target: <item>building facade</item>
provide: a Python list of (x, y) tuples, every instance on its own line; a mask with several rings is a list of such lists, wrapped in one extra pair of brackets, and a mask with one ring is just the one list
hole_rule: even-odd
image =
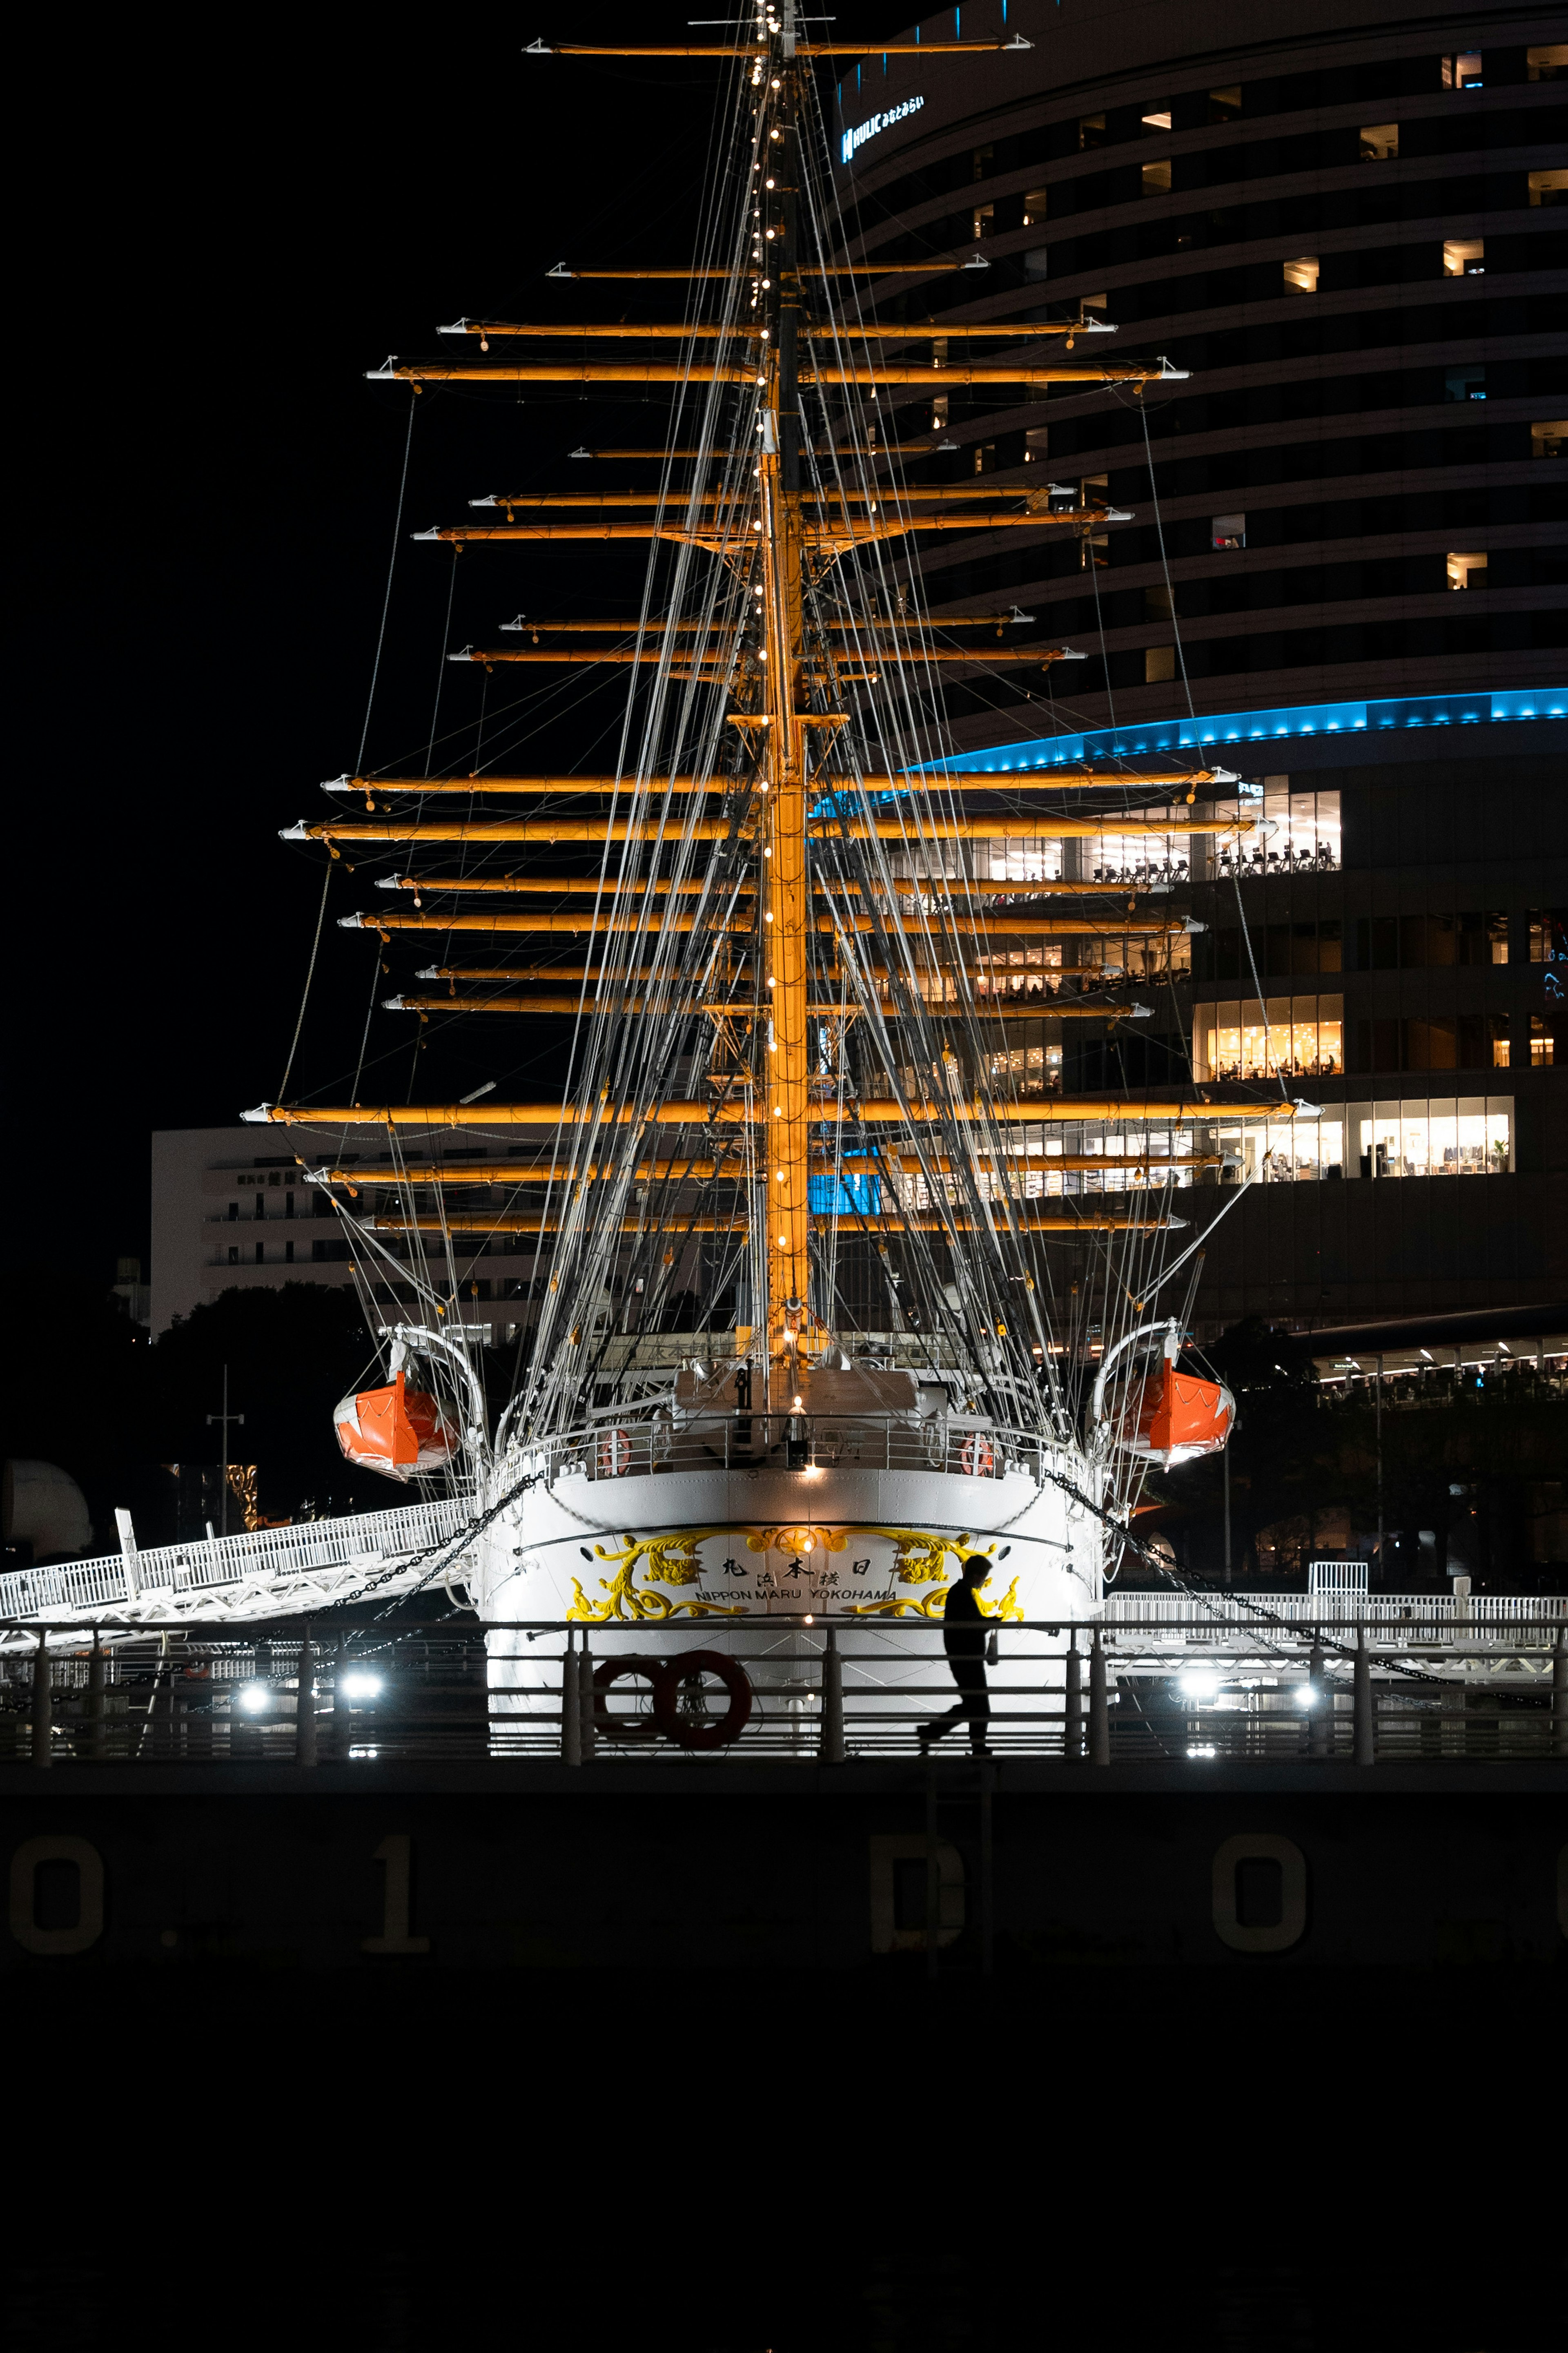
[[(1095, 1035), (1084, 1022), (1008, 1023), (1005, 1051), (1022, 1088), (1191, 1084), (1199, 1182), (1258, 1179), (1209, 1239), (1194, 1314), (1208, 1331), (1254, 1313), (1298, 1325), (1538, 1303), (1568, 1296), (1568, 1248), (1552, 1201), (1568, 1171), (1564, 785), (1568, 778), (1568, 23), (1561, 12), (1436, 8), (1415, 23), (1349, 0), (1269, 10), (1013, 1), (1005, 20), (1036, 47), (984, 59), (869, 58), (836, 92), (842, 250), (858, 261), (932, 261), (932, 277), (882, 280), (879, 313), (941, 327), (1076, 316), (1116, 326), (1119, 353), (1164, 355), (1187, 376), (1148, 392), (1053, 386), (1048, 398), (886, 394), (910, 480), (1048, 483), (1058, 510), (1104, 497), (1131, 518), (1087, 532), (946, 533), (919, 559), (931, 612), (1026, 609), (1008, 643), (1070, 644), (1086, 657), (1069, 670), (971, 671), (947, 703), (957, 765), (1026, 773), (1089, 755), (1111, 761), (1200, 747), (1242, 778), (1215, 796), (1216, 835), (1167, 844), (1161, 873), (1202, 928), (1163, 971), (1121, 967), (1146, 1018)], [(1310, 1100), (1318, 1114), (1258, 1128), (1201, 1118), (1207, 1089)], [(1063, 870), (1148, 882), (1153, 850), (1103, 839), (1063, 846)], [(1216, 828), (1237, 812), (1265, 820), (1239, 858)], [(963, 37), (996, 29), (963, 9)], [(952, 37), (945, 10), (923, 30)]]
[[(305, 1163), (292, 1153), (256, 1152), (268, 1139), (265, 1130), (237, 1126), (155, 1132), (152, 1140), (151, 1326), (154, 1339), (174, 1321), (228, 1290), (276, 1289), (296, 1281), (346, 1285), (355, 1280), (349, 1247), (325, 1190), (305, 1183)], [(526, 1297), (532, 1263), (498, 1240), (468, 1237), (450, 1265), (444, 1259), (431, 1269), (437, 1293), (483, 1306)], [(391, 1319), (415, 1303), (408, 1243), (397, 1235), (378, 1238), (373, 1303)], [(301, 1137), (311, 1166), (332, 1165), (362, 1172), (372, 1186), (393, 1176), (393, 1160), (385, 1150), (342, 1149), (342, 1136), (336, 1133)], [(464, 1159), (482, 1156), (483, 1147), (467, 1147), (442, 1134), (435, 1146), (459, 1186)], [(500, 1337), (513, 1337), (521, 1307), (497, 1316)]]

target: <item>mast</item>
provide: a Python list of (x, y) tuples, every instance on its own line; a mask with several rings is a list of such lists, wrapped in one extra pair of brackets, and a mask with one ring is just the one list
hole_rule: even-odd
[[(337, 858), (353, 844), (463, 845), (464, 872), (389, 872), (380, 887), (414, 895), (414, 913), (374, 908), (339, 918), (347, 927), (496, 939), (571, 937), (587, 963), (532, 971), (580, 984), (573, 1080), (563, 1103), (267, 1105), (252, 1116), (306, 1126), (542, 1128), (538, 1205), (426, 1214), (416, 1196), (439, 1171), (401, 1175), (398, 1212), (364, 1222), (364, 1233), (532, 1232), (547, 1267), (527, 1412), (574, 1413), (601, 1377), (587, 1299), (637, 1251), (668, 1292), (685, 1237), (735, 1236), (726, 1264), (748, 1264), (753, 1322), (736, 1307), (736, 1349), (796, 1388), (834, 1335), (838, 1226), (891, 1267), (887, 1237), (924, 1256), (911, 1279), (970, 1378), (1014, 1399), (1056, 1382), (1027, 1237), (1050, 1233), (1147, 1236), (1175, 1223), (1158, 1202), (1026, 1204), (1016, 1130), (1074, 1120), (1134, 1124), (1190, 1115), (1192, 1092), (1167, 1084), (1135, 1097), (1022, 1100), (991, 1085), (984, 1027), (1007, 1012), (991, 995), (995, 941), (1171, 939), (1183, 926), (1142, 881), (1114, 889), (1071, 875), (1026, 887), (1047, 909), (1019, 912), (1009, 886), (973, 873), (974, 844), (1088, 839), (1108, 818), (1048, 798), (1116, 786), (1127, 834), (1250, 830), (1250, 821), (1190, 814), (1195, 789), (1226, 776), (1198, 759), (1114, 776), (1081, 766), (1007, 778), (949, 772), (926, 756), (942, 664), (984, 664), (990, 648), (946, 645), (885, 564), (921, 531), (1054, 528), (1081, 537), (1119, 515), (1104, 501), (1063, 506), (1051, 486), (903, 481), (901, 457), (932, 450), (885, 432), (876, 389), (1145, 384), (1174, 374), (1164, 362), (1100, 358), (1106, 322), (1084, 318), (947, 326), (882, 318), (858, 281), (898, 273), (828, 259), (837, 235), (821, 175), (812, 60), (866, 49), (796, 39), (795, 0), (758, 9), (755, 41), (732, 47), (587, 49), (579, 53), (730, 59), (740, 102), (729, 174), (744, 209), (718, 215), (691, 269), (552, 270), (551, 278), (681, 278), (689, 314), (677, 323), (457, 321), (468, 353), (374, 370), (385, 382), (668, 386), (674, 407), (664, 448), (572, 452), (662, 462), (657, 491), (491, 491), (468, 502), (489, 515), (414, 534), (453, 548), (552, 541), (647, 543), (645, 606), (620, 645), (595, 643), (620, 625), (592, 619), (503, 623), (531, 644), (450, 655), (461, 662), (602, 663), (629, 678), (642, 739), (612, 775), (338, 777), (327, 790), (363, 798), (365, 815), (291, 828)], [(569, 997), (456, 999), (455, 980), (529, 980), (529, 968), (437, 966), (452, 995), (389, 998), (405, 1011), (567, 1012)], [(496, 871), (500, 845), (582, 846), (597, 872)], [(440, 816), (441, 796), (536, 799), (541, 814)], [(1014, 612), (943, 616), (939, 629), (1007, 631), (1033, 617)], [(1185, 791), (1185, 809), (1129, 804), (1129, 787)], [(1068, 648), (1003, 648), (999, 663), (1050, 665)], [(958, 53), (1027, 47), (1016, 38), (923, 45)], [(427, 903), (469, 892), (504, 901), (493, 913)], [(994, 346), (972, 364), (966, 335)]]
[[(767, 874), (763, 955), (772, 1008), (768, 1041), (770, 1117), (765, 1190), (755, 1207), (768, 1223), (768, 1349), (771, 1357), (800, 1348), (809, 1300), (808, 897), (806, 865), (806, 729), (799, 703), (805, 659), (799, 399), (797, 357), (800, 300), (796, 264), (795, 64), (763, 95), (757, 149), (765, 157), (775, 144), (780, 154), (758, 192), (758, 244), (783, 243), (784, 263), (772, 275), (767, 327), (771, 347), (761, 434), (763, 607), (769, 702), (764, 755), (769, 797), (764, 824)], [(788, 44), (793, 47), (793, 0), (784, 0)]]

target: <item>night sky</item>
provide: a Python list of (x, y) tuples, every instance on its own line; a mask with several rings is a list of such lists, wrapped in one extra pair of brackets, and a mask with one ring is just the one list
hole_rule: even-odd
[[(9, 1268), (37, 1273), (45, 1259), (106, 1284), (120, 1253), (147, 1256), (149, 1134), (156, 1127), (220, 1124), (279, 1090), (320, 902), (321, 851), (278, 839), (279, 827), (328, 812), (319, 782), (355, 765), (386, 586), (412, 396), (363, 378), (387, 354), (437, 356), (437, 322), (458, 317), (650, 317), (634, 288), (545, 285), (556, 260), (680, 264), (689, 252), (718, 69), (523, 57), (531, 37), (685, 38), (685, 13), (622, 6), (531, 17), (486, 5), (422, 20), (360, 8), (230, 20), (205, 43), (193, 19), (140, 20), (93, 42), (78, 24), (39, 33), (27, 74), (38, 204), (24, 237), (14, 346), (36, 365), (14, 377), (22, 513), (14, 525), (22, 749), (14, 815)], [(530, 385), (524, 396), (430, 387), (418, 398), (389, 614), (365, 762), (420, 771), (441, 687), (435, 765), (466, 769), (479, 725), (523, 772), (613, 749), (618, 697), (552, 671), (496, 673), (442, 664), (443, 648), (486, 642), (515, 611), (580, 617), (635, 610), (641, 553), (619, 573), (589, 549), (472, 549), (459, 560), (406, 533), (464, 516), (467, 499), (499, 487), (651, 487), (653, 470), (567, 463), (581, 439), (659, 443), (666, 399), (611, 409), (602, 395)], [(382, 896), (338, 870), (290, 1095), (332, 1101), (351, 1083), (374, 975), (375, 935), (340, 932), (332, 918)], [(498, 1020), (429, 1030), (413, 1092), (434, 1100), (494, 1078), (500, 1092), (549, 1092), (561, 1050), (557, 1028)], [(415, 1022), (377, 1010), (371, 1020), (362, 1093), (409, 1094)], [(836, 35), (890, 34), (907, 20), (896, 8), (839, 7)], [(396, 949), (384, 995), (438, 952)]]

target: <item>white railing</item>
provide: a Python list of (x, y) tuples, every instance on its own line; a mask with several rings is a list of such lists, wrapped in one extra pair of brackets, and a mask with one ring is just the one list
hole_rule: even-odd
[[(678, 1425), (662, 1411), (643, 1419), (604, 1412), (591, 1428), (553, 1435), (525, 1450), (528, 1461), (551, 1486), (562, 1474), (609, 1480), (673, 1472), (795, 1467), (930, 1471), (963, 1478), (997, 1479), (1022, 1472), (1040, 1482), (1046, 1467), (1061, 1451), (1035, 1432), (943, 1414), (922, 1419), (875, 1414), (791, 1415), (757, 1412), (691, 1415)], [(791, 1440), (803, 1450), (797, 1461), (791, 1452)]]
[(15, 1619), (144, 1602), (156, 1597), (277, 1582), (312, 1570), (395, 1559), (458, 1535), (474, 1509), (470, 1499), (458, 1495), (374, 1513), (306, 1522), (205, 1541), (48, 1565), (0, 1575), (0, 1619)]
[(1329, 1594), (1338, 1596), (1353, 1594), (1365, 1596), (1369, 1589), (1369, 1570), (1367, 1561), (1360, 1558), (1331, 1557), (1309, 1562), (1309, 1592), (1315, 1595)]
[(1369, 1624), (1469, 1626), (1479, 1630), (1517, 1626), (1555, 1626), (1568, 1620), (1568, 1598), (1405, 1593), (1380, 1594), (1346, 1590), (1316, 1593), (1238, 1592), (1194, 1597), (1158, 1592), (1112, 1591), (1104, 1599), (1106, 1623), (1145, 1621), (1156, 1626), (1267, 1625), (1270, 1617), (1292, 1626), (1349, 1620)]

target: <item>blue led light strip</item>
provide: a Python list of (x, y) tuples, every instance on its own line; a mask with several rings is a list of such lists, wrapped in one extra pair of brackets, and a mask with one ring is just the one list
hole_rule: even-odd
[(1568, 689), (1542, 689), (1499, 692), (1485, 691), (1363, 702), (1332, 702), (1212, 716), (1182, 717), (1030, 741), (962, 754), (927, 765), (952, 772), (983, 771), (986, 773), (1069, 765), (1100, 757), (1131, 756), (1206, 747), (1266, 745), (1273, 742), (1411, 729), (1568, 717)]

